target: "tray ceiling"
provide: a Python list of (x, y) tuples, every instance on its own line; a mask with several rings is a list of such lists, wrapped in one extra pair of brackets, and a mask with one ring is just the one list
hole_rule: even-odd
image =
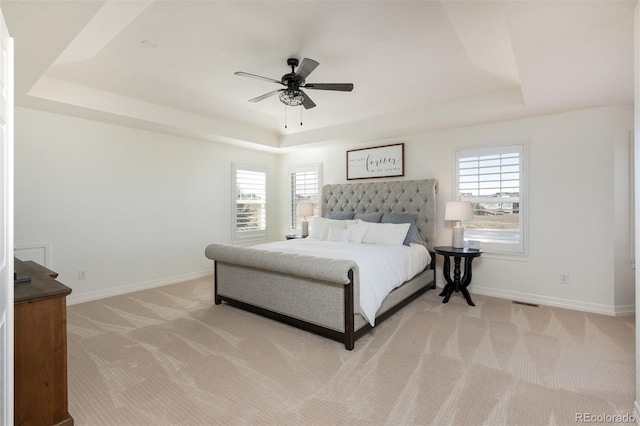
[[(351, 141), (395, 136), (416, 131), (444, 128), (607, 105), (633, 103), (633, 11), (636, 1), (272, 1), (54, 1), (3, 1), (0, 5), (16, 45), (16, 105), (36, 108), (173, 134), (276, 150), (321, 141)], [(300, 127), (300, 108), (287, 108), (288, 129), (284, 129), (285, 109), (276, 96), (254, 104), (247, 100), (279, 88), (273, 83), (234, 76), (236, 70), (278, 79), (289, 70), (285, 61), (289, 57), (316, 59), (321, 65), (308, 77), (307, 82), (353, 82), (353, 93), (308, 91), (317, 107), (303, 112)]]

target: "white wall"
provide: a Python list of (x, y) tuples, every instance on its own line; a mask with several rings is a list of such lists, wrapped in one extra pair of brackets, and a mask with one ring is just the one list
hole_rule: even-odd
[[(280, 211), (277, 200), (277, 155), (161, 134), (17, 107), (15, 145), (15, 242), (17, 246), (41, 243), (51, 243), (51, 269), (59, 273), (59, 280), (72, 288), (71, 303), (197, 277), (212, 272), (212, 262), (204, 257), (204, 248), (211, 242), (231, 243), (231, 161), (262, 165), (269, 169), (267, 224), (272, 229), (277, 227)], [(78, 280), (79, 270), (87, 270), (87, 280)]]
[[(529, 192), (529, 255), (521, 258), (498, 257), (487, 254), (474, 263), (473, 292), (526, 301), (611, 314), (633, 312), (635, 289), (631, 258), (629, 187), (629, 133), (633, 126), (633, 106), (614, 106), (421, 134), (414, 134), (357, 145), (306, 146), (283, 156), (149, 132), (18, 107), (16, 115), (16, 246), (48, 242), (52, 247), (51, 268), (60, 273), (60, 280), (74, 289), (69, 301), (80, 301), (178, 281), (211, 272), (211, 262), (203, 256), (204, 247), (211, 242), (231, 243), (231, 161), (260, 164), (269, 169), (268, 240), (280, 239), (287, 233), (288, 165), (322, 162), (324, 183), (345, 183), (345, 150), (400, 141), (405, 142), (405, 179), (439, 178), (439, 217), (443, 216), (444, 203), (451, 199), (454, 148), (528, 141)], [(451, 228), (439, 220), (437, 244), (450, 244)], [(569, 273), (569, 285), (559, 285), (559, 273)], [(78, 280), (78, 270), (87, 270), (87, 280)]]
[[(528, 141), (529, 188), (528, 257), (499, 257), (486, 254), (474, 262), (474, 277), (470, 288), (473, 292), (524, 301), (611, 314), (634, 312), (634, 283), (632, 265), (630, 261), (629, 174), (629, 132), (633, 127), (633, 106), (626, 105), (587, 110), (450, 130), (400, 136), (396, 138), (349, 146), (306, 147), (281, 158), (281, 199), (287, 200), (286, 172), (289, 165), (321, 161), (323, 165), (324, 184), (345, 183), (345, 150), (396, 142), (405, 142), (405, 179), (437, 178), (441, 182), (438, 197), (438, 217), (443, 217), (444, 203), (452, 199), (453, 157), (456, 148)], [(439, 219), (438, 228), (438, 244), (451, 244), (451, 228)], [(569, 273), (569, 285), (560, 285), (560, 273)], [(285, 233), (287, 217), (283, 217), (280, 225)]]

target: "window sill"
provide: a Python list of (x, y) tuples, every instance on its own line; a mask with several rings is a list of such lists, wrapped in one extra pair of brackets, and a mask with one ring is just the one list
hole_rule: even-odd
[(528, 261), (528, 253), (511, 253), (495, 252), (487, 251), (487, 249), (483, 249), (483, 253), (482, 257), (487, 258), (499, 260), (511, 261), (526, 262)]

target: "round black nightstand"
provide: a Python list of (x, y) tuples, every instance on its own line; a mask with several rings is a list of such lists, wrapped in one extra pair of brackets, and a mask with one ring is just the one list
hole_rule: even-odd
[[(480, 249), (456, 248), (448, 246), (433, 247), (436, 253), (444, 256), (443, 274), (447, 283), (440, 295), (444, 296), (443, 303), (447, 303), (450, 297), (453, 292), (461, 292), (470, 306), (475, 306), (467, 289), (471, 281), (472, 275), (472, 262), (475, 257), (479, 257), (484, 252)], [(451, 280), (450, 261), (450, 257), (454, 257), (454, 276)], [(461, 258), (465, 258), (464, 274), (461, 278), (460, 269)]]
[(285, 235), (285, 237), (287, 240), (296, 239), (302, 239), (308, 237), (306, 236), (305, 236), (297, 234), (288, 234), (290, 235)]

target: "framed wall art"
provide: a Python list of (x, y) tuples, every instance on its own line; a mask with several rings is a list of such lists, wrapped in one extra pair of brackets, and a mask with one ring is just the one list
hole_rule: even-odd
[(347, 180), (378, 178), (397, 177), (404, 176), (404, 143), (374, 147), (346, 151)]

